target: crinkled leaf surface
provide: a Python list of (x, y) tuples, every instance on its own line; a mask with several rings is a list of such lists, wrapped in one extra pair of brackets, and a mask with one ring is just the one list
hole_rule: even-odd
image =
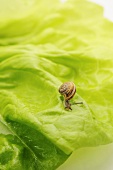
[[(17, 0), (13, 5), (7, 0), (0, 0), (0, 76), (0, 150), (0, 169), (10, 170), (54, 170), (67, 159), (72, 152), (79, 148), (89, 146), (96, 146), (113, 142), (113, 101), (112, 97), (113, 89), (113, 58), (112, 41), (113, 33), (112, 34), (113, 24), (103, 18), (102, 14), (103, 9), (95, 4), (82, 0), (70, 0), (64, 3), (54, 0), (43, 0), (21, 1)], [(83, 105), (72, 105), (72, 111), (64, 110), (63, 102), (58, 92), (59, 85), (66, 81), (73, 81), (77, 87), (77, 93), (72, 101), (83, 101)]]

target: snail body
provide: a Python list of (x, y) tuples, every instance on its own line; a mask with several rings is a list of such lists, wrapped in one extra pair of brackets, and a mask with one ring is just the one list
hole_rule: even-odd
[(59, 89), (59, 93), (64, 96), (65, 104), (65, 108), (72, 110), (71, 107), (71, 103), (70, 105), (69, 100), (73, 98), (76, 92), (76, 87), (74, 83), (72, 82), (66, 82), (62, 84)]

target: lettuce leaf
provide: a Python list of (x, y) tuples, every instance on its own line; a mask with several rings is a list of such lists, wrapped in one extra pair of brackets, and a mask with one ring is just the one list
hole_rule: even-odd
[[(112, 32), (109, 34), (112, 29), (113, 24), (103, 18), (102, 13), (103, 9), (95, 4), (82, 0), (77, 1), (71, 0), (65, 3), (61, 3), (55, 0), (53, 4), (52, 0), (44, 1), (31, 0), (33, 1), (16, 1), (14, 10), (12, 6), (12, 2), (9, 6), (5, 4), (0, 16), (0, 70), (0, 169), (13, 170), (54, 170), (64, 162), (70, 155), (74, 151), (79, 148), (84, 147), (103, 145), (113, 142), (113, 115), (112, 96), (113, 78), (112, 76), (113, 68)], [(83, 105), (72, 105), (72, 111), (64, 110), (62, 99), (58, 92), (59, 85), (66, 81), (73, 81), (77, 87), (77, 93), (72, 101), (83, 101)], [(0, 8), (5, 1), (0, 0)], [(14, 16), (14, 11), (17, 13)]]
[(35, 161), (34, 157), (33, 157), (31, 152), (21, 143), (17, 137), (10, 132), (4, 124), (0, 123), (0, 133), (1, 131), (0, 138), (0, 169), (6, 169), (10, 170), (13, 169), (17, 170), (24, 169), (30, 169), (29, 167), (31, 167), (31, 169), (35, 169), (34, 168), (36, 169)]

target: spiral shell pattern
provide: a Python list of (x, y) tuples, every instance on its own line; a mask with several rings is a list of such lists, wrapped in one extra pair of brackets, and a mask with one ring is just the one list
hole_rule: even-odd
[(64, 96), (65, 100), (71, 100), (69, 99), (73, 98), (74, 94), (75, 96), (76, 89), (75, 84), (72, 82), (66, 82), (62, 84), (59, 89), (59, 93)]

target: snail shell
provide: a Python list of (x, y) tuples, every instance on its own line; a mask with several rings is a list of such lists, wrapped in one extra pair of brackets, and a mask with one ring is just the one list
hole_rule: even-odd
[(67, 101), (71, 99), (71, 97), (72, 99), (75, 94), (76, 90), (75, 84), (72, 82), (66, 82), (62, 84), (59, 89), (59, 93), (64, 96), (65, 100)]

